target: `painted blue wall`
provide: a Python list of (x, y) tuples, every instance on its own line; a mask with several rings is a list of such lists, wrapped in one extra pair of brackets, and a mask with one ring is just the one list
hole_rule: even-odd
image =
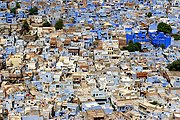
[(165, 46), (166, 49), (170, 44), (171, 46), (171, 38), (170, 36), (165, 34), (162, 32), (155, 32), (149, 33), (149, 39), (147, 36), (147, 32), (144, 31), (144, 30), (137, 33), (132, 32), (132, 28), (127, 28), (125, 29), (126, 33), (126, 44), (128, 44), (131, 39), (134, 43), (137, 42), (150, 42), (155, 46), (160, 47), (163, 43)]

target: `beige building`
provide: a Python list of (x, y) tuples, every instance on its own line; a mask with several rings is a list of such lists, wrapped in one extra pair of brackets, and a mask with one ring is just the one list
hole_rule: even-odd
[(14, 55), (10, 56), (7, 60), (6, 58), (6, 65), (9, 66), (16, 67), (20, 66), (23, 60), (23, 55), (19, 54)]

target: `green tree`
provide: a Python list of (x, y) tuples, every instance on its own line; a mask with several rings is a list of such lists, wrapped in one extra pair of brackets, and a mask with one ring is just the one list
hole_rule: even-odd
[(165, 45), (163, 44), (162, 44), (159, 46), (163, 49), (165, 49)]
[(16, 14), (16, 7), (10, 9), (10, 13)]
[(174, 37), (174, 40), (180, 40), (180, 34), (173, 34), (172, 37)]
[(25, 33), (29, 32), (30, 28), (30, 27), (27, 21), (25, 20), (22, 26), (21, 30), (22, 32), (20, 33)]
[(135, 49), (137, 51), (141, 51), (141, 44), (139, 42), (135, 42), (137, 43), (134, 43)]
[(14, 14), (16, 14), (16, 10), (19, 8), (21, 8), (20, 5), (20, 3), (16, 2), (16, 7), (10, 9), (10, 12)]
[(152, 13), (151, 12), (147, 12), (149, 13), (146, 13), (147, 17), (150, 17), (148, 18), (152, 17)]
[(127, 46), (127, 50), (130, 52), (132, 52), (136, 51), (135, 48), (134, 44), (131, 44), (131, 43)]
[(56, 22), (55, 26), (56, 30), (62, 29), (64, 26), (63, 20), (61, 19), (60, 19)]
[(166, 67), (171, 71), (180, 71), (180, 60), (177, 60), (173, 62)]
[(135, 43), (134, 43), (131, 41), (129, 41), (129, 43), (127, 47), (123, 47), (122, 51), (123, 50), (128, 50), (130, 52), (141, 51), (141, 44), (137, 42)]
[(32, 8), (29, 10), (29, 15), (38, 15), (38, 9), (36, 6)]
[(16, 8), (21, 8), (20, 3), (18, 2), (16, 2)]
[(162, 22), (158, 24), (158, 31), (170, 34), (172, 33), (172, 29), (171, 26), (165, 23)]
[(133, 44), (133, 41), (131, 39), (128, 44)]
[(45, 21), (42, 26), (45, 27), (51, 27), (51, 24), (47, 21)]

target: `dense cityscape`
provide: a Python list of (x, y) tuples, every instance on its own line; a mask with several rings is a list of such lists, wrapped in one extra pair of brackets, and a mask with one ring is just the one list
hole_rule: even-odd
[(1, 0), (0, 3), (0, 120), (180, 120), (180, 0)]

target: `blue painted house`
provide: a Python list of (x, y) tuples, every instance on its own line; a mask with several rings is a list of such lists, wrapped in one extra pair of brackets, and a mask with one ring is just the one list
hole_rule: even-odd
[(127, 28), (125, 29), (126, 33), (126, 44), (128, 44), (130, 40), (131, 41), (134, 43), (137, 42), (150, 42), (150, 40), (151, 39), (147, 38), (147, 31), (145, 30), (143, 30), (137, 33), (134, 33), (132, 30), (132, 28)]
[(165, 45), (165, 49), (166, 48), (170, 45), (171, 45), (171, 37), (170, 36), (165, 34), (162, 32), (152, 32), (154, 33), (149, 33), (149, 35), (152, 41), (152, 44), (159, 47), (163, 44)]
[(15, 15), (12, 13), (6, 13), (6, 22), (9, 23), (14, 23), (16, 20)]
[(16, 16), (18, 18), (27, 18), (27, 14), (26, 16), (25, 11), (21, 10), (20, 10)]
[(165, 49), (166, 48), (170, 45), (171, 45), (172, 41), (171, 36), (168, 35), (163, 33), (164, 32), (149, 32), (148, 34), (146, 30), (139, 30), (141, 31), (134, 33), (136, 32), (133, 32), (132, 28), (127, 28), (125, 29), (126, 33), (126, 44), (128, 44), (130, 40), (131, 41), (134, 43), (139, 42), (151, 42), (154, 46), (159, 47), (163, 44), (165, 45)]

